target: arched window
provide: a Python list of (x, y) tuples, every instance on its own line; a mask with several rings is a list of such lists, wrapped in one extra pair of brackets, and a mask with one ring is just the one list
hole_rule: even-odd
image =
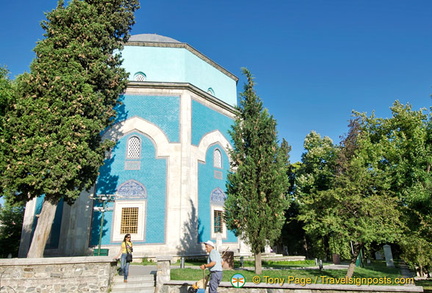
[(215, 149), (214, 152), (214, 167), (217, 168), (222, 168), (222, 157), (221, 153), (219, 149)]
[(208, 93), (214, 96), (215, 96), (215, 92), (214, 91), (210, 86), (207, 91)]
[(134, 74), (133, 80), (136, 81), (145, 81), (147, 78), (145, 74), (146, 73), (140, 72), (138, 72)]
[(224, 232), (223, 219), (223, 211), (221, 210), (217, 210), (215, 209), (213, 213), (213, 233), (222, 233)]
[(226, 232), (226, 225), (223, 220), (224, 206), (225, 201), (227, 197), (223, 190), (217, 186), (210, 194), (211, 218), (211, 238), (216, 238), (218, 233), (224, 240), (227, 237)]
[(140, 158), (141, 148), (141, 141), (139, 137), (137, 136), (132, 136), (128, 139), (127, 148), (127, 159), (138, 159)]
[(124, 234), (128, 233), (132, 234), (132, 239), (143, 241), (145, 240), (145, 230), (146, 220), (145, 213), (147, 205), (147, 190), (143, 184), (134, 180), (128, 180), (122, 184), (117, 188), (115, 205), (114, 209), (113, 228), (112, 240), (117, 241), (122, 241)]

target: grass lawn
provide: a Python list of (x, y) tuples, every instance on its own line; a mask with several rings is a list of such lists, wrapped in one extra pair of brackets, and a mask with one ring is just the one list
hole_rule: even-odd
[[(245, 278), (247, 283), (253, 280), (260, 279), (262, 283), (269, 283), (274, 282), (272, 278), (276, 278), (283, 279), (285, 284), (289, 280), (294, 283), (294, 279), (300, 282), (310, 279), (311, 283), (326, 284), (335, 284), (335, 280), (343, 280), (346, 274), (346, 269), (331, 269), (319, 270), (313, 261), (305, 261), (303, 262), (263, 262), (263, 271), (261, 275), (257, 276), (253, 270), (236, 269), (234, 270), (225, 270), (223, 276), (223, 281), (230, 282), (232, 276), (236, 274), (242, 274)], [(395, 280), (402, 277), (398, 268), (390, 268), (385, 265), (385, 262), (373, 262), (363, 267), (356, 267), (353, 277), (357, 279), (352, 282), (360, 282), (359, 278), (368, 278), (373, 279), (376, 285), (396, 285)], [(202, 271), (198, 269), (186, 268), (182, 269), (171, 269), (171, 280), (182, 280), (197, 281), (203, 277)], [(198, 267), (202, 262), (189, 262), (185, 264)], [(244, 265), (253, 267), (253, 262), (251, 263), (244, 263)], [(235, 267), (240, 266), (236, 261)]]
[(422, 286), (424, 288), (424, 292), (427, 293), (428, 291), (428, 293), (432, 292), (432, 281), (431, 279), (429, 280), (418, 280), (414, 283), (418, 286)]

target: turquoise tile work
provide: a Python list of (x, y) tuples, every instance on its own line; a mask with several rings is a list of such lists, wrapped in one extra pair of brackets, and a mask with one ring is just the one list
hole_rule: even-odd
[[(198, 184), (198, 201), (199, 205), (198, 208), (199, 212), (198, 217), (198, 233), (199, 237), (198, 242), (202, 242), (211, 239), (211, 217), (213, 216), (211, 213), (211, 203), (210, 198), (212, 191), (218, 188), (225, 192), (226, 177), (229, 169), (228, 153), (225, 153), (221, 145), (217, 144), (208, 148), (206, 155), (206, 163), (199, 163), (198, 170), (199, 181)], [(216, 148), (220, 150), (222, 157), (222, 168), (214, 167), (213, 160), (213, 155)], [(222, 240), (225, 242), (234, 242), (238, 240), (231, 231), (227, 231), (227, 239)], [(215, 172), (222, 172), (222, 179), (215, 178)]]
[(179, 121), (180, 117), (180, 96), (156, 96), (134, 95), (123, 95), (121, 98), (122, 104), (116, 108), (118, 114), (117, 116), (116, 123), (136, 116), (143, 117), (148, 121), (156, 125), (165, 133), (168, 138), (169, 142), (179, 142), (179, 133), (180, 125)]
[[(147, 192), (145, 218), (145, 243), (165, 243), (166, 196), (166, 191), (167, 163), (165, 158), (156, 158), (156, 149), (151, 139), (140, 133), (136, 132), (132, 132), (121, 138), (113, 149), (111, 158), (106, 160), (105, 164), (101, 169), (97, 184), (97, 194), (109, 193), (111, 194), (115, 193), (119, 186), (129, 180), (134, 180), (144, 185)], [(126, 158), (127, 146), (127, 141), (132, 136), (138, 136), (141, 142), (141, 153), (139, 159), (130, 160)], [(112, 244), (111, 241), (113, 214), (112, 212), (105, 212), (102, 244)], [(91, 245), (95, 245), (98, 243), (100, 220), (99, 213), (94, 213), (92, 228)], [(139, 170), (125, 170), (125, 161), (130, 161), (139, 162), (140, 167)], [(113, 202), (108, 205), (114, 207)], [(138, 245), (141, 242), (135, 241)]]
[(228, 131), (233, 123), (232, 119), (213, 110), (196, 101), (192, 101), (192, 145), (198, 145), (203, 137), (207, 134), (215, 130), (219, 130), (229, 141)]
[(124, 58), (123, 66), (130, 75), (129, 79), (132, 79), (134, 74), (138, 72), (143, 72), (146, 76), (146, 81), (167, 82), (175, 82), (190, 83), (204, 91), (207, 92), (208, 88), (213, 88), (216, 97), (230, 105), (237, 105), (237, 94), (236, 81), (212, 65), (202, 59), (190, 51), (184, 48), (132, 46), (125, 46), (122, 55)]

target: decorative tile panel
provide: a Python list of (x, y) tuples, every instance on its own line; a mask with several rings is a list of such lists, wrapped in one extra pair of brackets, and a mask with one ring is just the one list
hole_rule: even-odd
[(142, 184), (137, 181), (133, 180), (129, 180), (121, 185), (119, 187), (117, 190), (117, 194), (120, 200), (121, 199), (130, 199), (134, 198), (139, 199), (147, 199), (147, 193), (146, 189), (143, 184)]
[(212, 204), (221, 205), (223, 205), (227, 197), (225, 193), (223, 192), (221, 188), (217, 187), (219, 188), (216, 188), (212, 191), (210, 196), (210, 200)]

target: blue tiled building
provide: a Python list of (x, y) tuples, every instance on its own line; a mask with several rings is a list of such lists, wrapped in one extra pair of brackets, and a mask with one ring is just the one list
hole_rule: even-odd
[[(84, 193), (73, 206), (60, 205), (61, 212), (56, 218), (46, 254), (69, 255), (82, 255), (91, 253), (92, 247), (110, 248), (110, 255), (117, 254), (119, 245), (126, 233), (131, 233), (136, 255), (148, 256), (194, 254), (203, 252), (200, 242), (210, 239), (216, 242), (219, 250), (227, 248), (239, 251), (245, 246), (225, 226), (222, 220), (226, 178), (229, 167), (228, 151), (231, 147), (228, 131), (234, 121), (238, 78), (189, 45), (170, 38), (152, 34), (133, 35), (122, 52), (124, 60), (123, 65), (130, 74), (128, 88), (121, 97), (122, 103), (117, 110), (118, 116), (114, 125), (104, 133), (104, 138), (113, 140), (117, 143), (107, 156), (96, 185), (90, 193)], [(30, 227), (34, 222), (34, 216), (41, 199), (28, 203), (24, 226)], [(105, 205), (108, 211), (102, 214), (98, 209), (104, 204), (89, 197), (112, 198)], [(23, 234), (21, 253), (25, 254), (30, 235)]]

